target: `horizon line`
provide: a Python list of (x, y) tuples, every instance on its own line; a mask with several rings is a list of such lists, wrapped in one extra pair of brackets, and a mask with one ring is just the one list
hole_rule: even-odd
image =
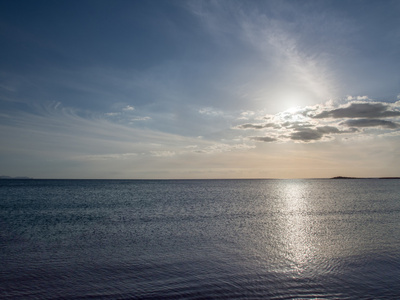
[(249, 180), (310, 180), (337, 179), (341, 180), (354, 179), (400, 179), (400, 176), (389, 176), (367, 177), (351, 177), (345, 176), (323, 177), (297, 178), (267, 178), (263, 177), (257, 178), (199, 178), (40, 178), (24, 176), (0, 176), (0, 180), (53, 180), (130, 180), (147, 181), (156, 180), (160, 181), (187, 180)]

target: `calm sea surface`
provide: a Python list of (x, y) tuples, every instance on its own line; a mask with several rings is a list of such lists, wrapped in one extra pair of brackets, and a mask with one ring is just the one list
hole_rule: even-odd
[(352, 180), (177, 180), (157, 181), (113, 180), (0, 180), (0, 299), (242, 299), (400, 299), (400, 180)]

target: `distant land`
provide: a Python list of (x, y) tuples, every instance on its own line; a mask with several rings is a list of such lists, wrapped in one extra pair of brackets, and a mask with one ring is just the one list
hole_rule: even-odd
[(380, 177), (376, 178), (372, 177), (368, 178), (360, 177), (351, 177), (341, 176), (337, 176), (330, 179), (400, 179), (400, 177)]
[(2, 175), (0, 175), (0, 179), (34, 179), (29, 177), (23, 176), (18, 176), (14, 177)]

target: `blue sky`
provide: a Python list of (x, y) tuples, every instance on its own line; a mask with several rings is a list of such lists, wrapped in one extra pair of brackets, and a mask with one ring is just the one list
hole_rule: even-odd
[(0, 37), (1, 41), (0, 74), (0, 175), (27, 176), (38, 178), (304, 178), (345, 176), (400, 176), (400, 1), (73, 1), (17, 1), (0, 2)]

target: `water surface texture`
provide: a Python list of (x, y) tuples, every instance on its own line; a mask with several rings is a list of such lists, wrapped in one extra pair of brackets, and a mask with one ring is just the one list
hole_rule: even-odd
[(0, 298), (7, 299), (279, 299), (400, 299), (400, 180), (356, 179), (352, 180), (183, 180), (149, 181), (121, 180), (0, 180)]

